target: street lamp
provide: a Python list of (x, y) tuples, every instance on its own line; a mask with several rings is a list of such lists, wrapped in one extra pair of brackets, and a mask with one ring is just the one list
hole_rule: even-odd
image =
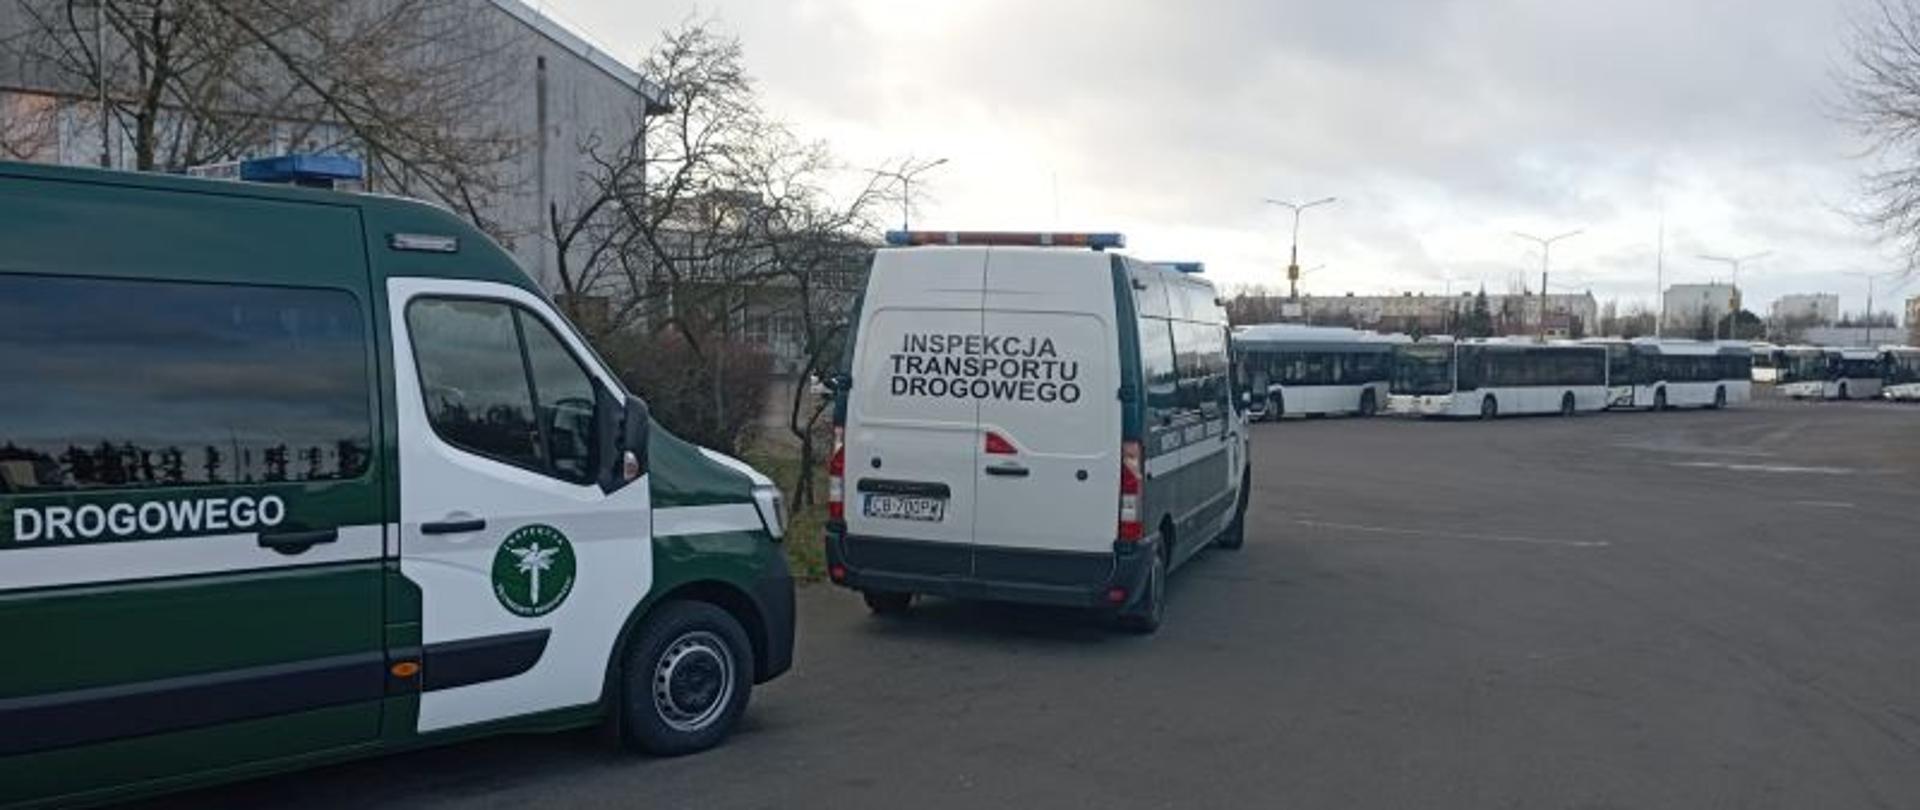
[(902, 165), (902, 169), (895, 171), (876, 170), (876, 174), (883, 177), (890, 177), (900, 180), (903, 186), (902, 199), (903, 214), (902, 223), (902, 231), (910, 231), (910, 217), (913, 177), (949, 162), (948, 158), (943, 157), (917, 166), (912, 165), (910, 160)]
[[(1771, 250), (1735, 257), (1730, 257), (1702, 254), (1698, 254), (1698, 258), (1728, 265), (1731, 270), (1732, 295), (1730, 301), (1730, 321), (1728, 338), (1737, 338), (1736, 330), (1738, 321), (1737, 315), (1741, 310), (1738, 277), (1740, 268), (1743, 263), (1771, 255)], [(1720, 339), (1719, 323), (1715, 323), (1715, 340)]]
[(1550, 250), (1553, 243), (1584, 233), (1584, 228), (1545, 238), (1516, 231), (1512, 235), (1537, 243), (1542, 249), (1542, 278), (1538, 324), (1539, 338), (1544, 341), (1546, 333), (1547, 299), (1550, 262)]
[(1899, 275), (1899, 270), (1880, 273), (1858, 272), (1846, 272), (1845, 275), (1867, 279), (1866, 320), (1866, 329), (1865, 342), (1868, 347), (1873, 346), (1873, 310), (1874, 288), (1875, 281), (1880, 278)]
[(1288, 274), (1291, 300), (1298, 300), (1297, 285), (1300, 274), (1297, 249), (1301, 215), (1307, 209), (1336, 202), (1337, 198), (1331, 196), (1305, 203), (1299, 203), (1269, 198), (1265, 200), (1267, 203), (1288, 208), (1293, 211), (1293, 223)]

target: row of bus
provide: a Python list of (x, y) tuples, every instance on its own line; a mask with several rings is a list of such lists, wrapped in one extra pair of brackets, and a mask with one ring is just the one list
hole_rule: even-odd
[(1920, 348), (1838, 349), (1717, 342), (1598, 339), (1546, 342), (1510, 339), (1414, 339), (1344, 328), (1259, 324), (1236, 329), (1234, 347), (1240, 380), (1253, 395), (1250, 414), (1257, 419), (1336, 413), (1371, 415), (1382, 410), (1412, 414), (1485, 417), (1527, 413), (1572, 413), (1610, 409), (1716, 408), (1749, 399), (1753, 382), (1775, 384), (1782, 395), (1800, 398), (1874, 398), (1920, 400)]

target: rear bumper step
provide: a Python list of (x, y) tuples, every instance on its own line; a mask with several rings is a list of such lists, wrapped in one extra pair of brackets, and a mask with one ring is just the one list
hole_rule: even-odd
[(1125, 588), (1130, 602), (1145, 584), (1153, 551), (1152, 544), (1118, 544), (1110, 552), (1061, 552), (848, 535), (831, 527), (825, 535), (829, 569), (845, 571), (835, 582), (851, 589), (928, 594), (960, 599), (1000, 601), (1078, 607), (1117, 607), (1108, 600), (1108, 591), (1115, 587)]

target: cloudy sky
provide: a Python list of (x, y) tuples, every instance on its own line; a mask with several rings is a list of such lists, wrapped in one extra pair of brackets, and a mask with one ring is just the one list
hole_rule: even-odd
[(1318, 295), (1515, 286), (1524, 272), (1537, 288), (1539, 250), (1510, 232), (1586, 232), (1555, 247), (1553, 291), (1589, 289), (1602, 299), (1652, 303), (1661, 208), (1666, 211), (1666, 283), (1724, 280), (1726, 270), (1695, 255), (1773, 252), (1742, 271), (1748, 306), (1758, 309), (1785, 292), (1838, 291), (1847, 311), (1864, 308), (1865, 281), (1840, 273), (1892, 268), (1891, 252), (1853, 222), (1859, 144), (1834, 118), (1834, 80), (1860, 0), (1616, 0), (1604, 4), (1540, 0), (1196, 0), (1180, 3), (1139, 0), (947, 0), (544, 0), (540, 5), (632, 62), (667, 28), (686, 19), (710, 20), (741, 38), (767, 107), (805, 136), (828, 140), (850, 165), (872, 165), (905, 155), (951, 160), (916, 184), (918, 225), (942, 228), (1107, 228), (1127, 233), (1134, 256), (1204, 260), (1218, 282), (1283, 286), (1290, 214), (1262, 200), (1339, 196), (1338, 204), (1308, 212), (1302, 230), (1303, 291)]

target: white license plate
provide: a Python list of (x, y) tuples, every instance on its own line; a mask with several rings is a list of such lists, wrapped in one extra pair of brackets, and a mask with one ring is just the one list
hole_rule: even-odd
[(889, 494), (866, 494), (863, 506), (864, 516), (875, 518), (938, 522), (943, 519), (945, 499), (933, 497)]

